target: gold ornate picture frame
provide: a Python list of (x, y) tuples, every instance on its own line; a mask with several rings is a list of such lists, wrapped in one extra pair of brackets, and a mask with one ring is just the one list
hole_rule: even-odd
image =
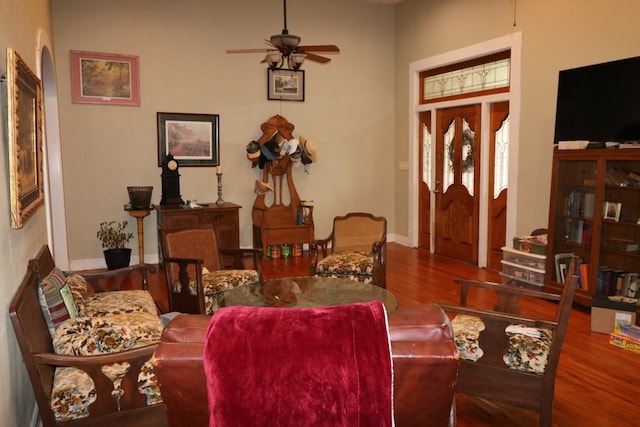
[(12, 48), (7, 48), (7, 96), (8, 118), (9, 167), (10, 175), (11, 219), (11, 228), (22, 228), (25, 223), (44, 202), (43, 159), (42, 124), (42, 84), (38, 77)]

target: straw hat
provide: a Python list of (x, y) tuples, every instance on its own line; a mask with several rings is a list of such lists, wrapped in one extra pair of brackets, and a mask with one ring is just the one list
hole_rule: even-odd
[(312, 140), (308, 140), (301, 136), (299, 137), (300, 145), (304, 155), (312, 162), (317, 162), (317, 144)]

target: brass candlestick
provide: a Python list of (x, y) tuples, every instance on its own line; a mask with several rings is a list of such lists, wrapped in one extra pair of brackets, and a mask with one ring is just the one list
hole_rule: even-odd
[(220, 205), (225, 203), (225, 202), (222, 198), (222, 172), (216, 172), (218, 184), (217, 183), (218, 194), (218, 198), (216, 202), (217, 205)]

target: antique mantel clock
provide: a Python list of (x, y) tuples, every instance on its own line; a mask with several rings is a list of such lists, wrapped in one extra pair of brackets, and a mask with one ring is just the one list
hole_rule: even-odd
[(180, 181), (179, 166), (177, 160), (169, 153), (165, 158), (162, 164), (162, 172), (161, 176), (162, 182), (162, 197), (160, 203), (163, 206), (174, 206), (183, 205), (184, 203), (181, 197), (180, 190)]

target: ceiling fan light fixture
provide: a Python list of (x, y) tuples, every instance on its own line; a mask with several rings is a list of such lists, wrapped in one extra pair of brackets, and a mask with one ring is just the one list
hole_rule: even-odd
[(282, 55), (279, 51), (277, 52), (271, 52), (267, 53), (266, 58), (265, 58), (270, 68), (274, 69), (279, 68), (282, 63)]
[(294, 70), (298, 70), (302, 65), (305, 60), (306, 56), (306, 54), (302, 53), (294, 53), (290, 55), (288, 60), (289, 64), (289, 68), (293, 69)]

